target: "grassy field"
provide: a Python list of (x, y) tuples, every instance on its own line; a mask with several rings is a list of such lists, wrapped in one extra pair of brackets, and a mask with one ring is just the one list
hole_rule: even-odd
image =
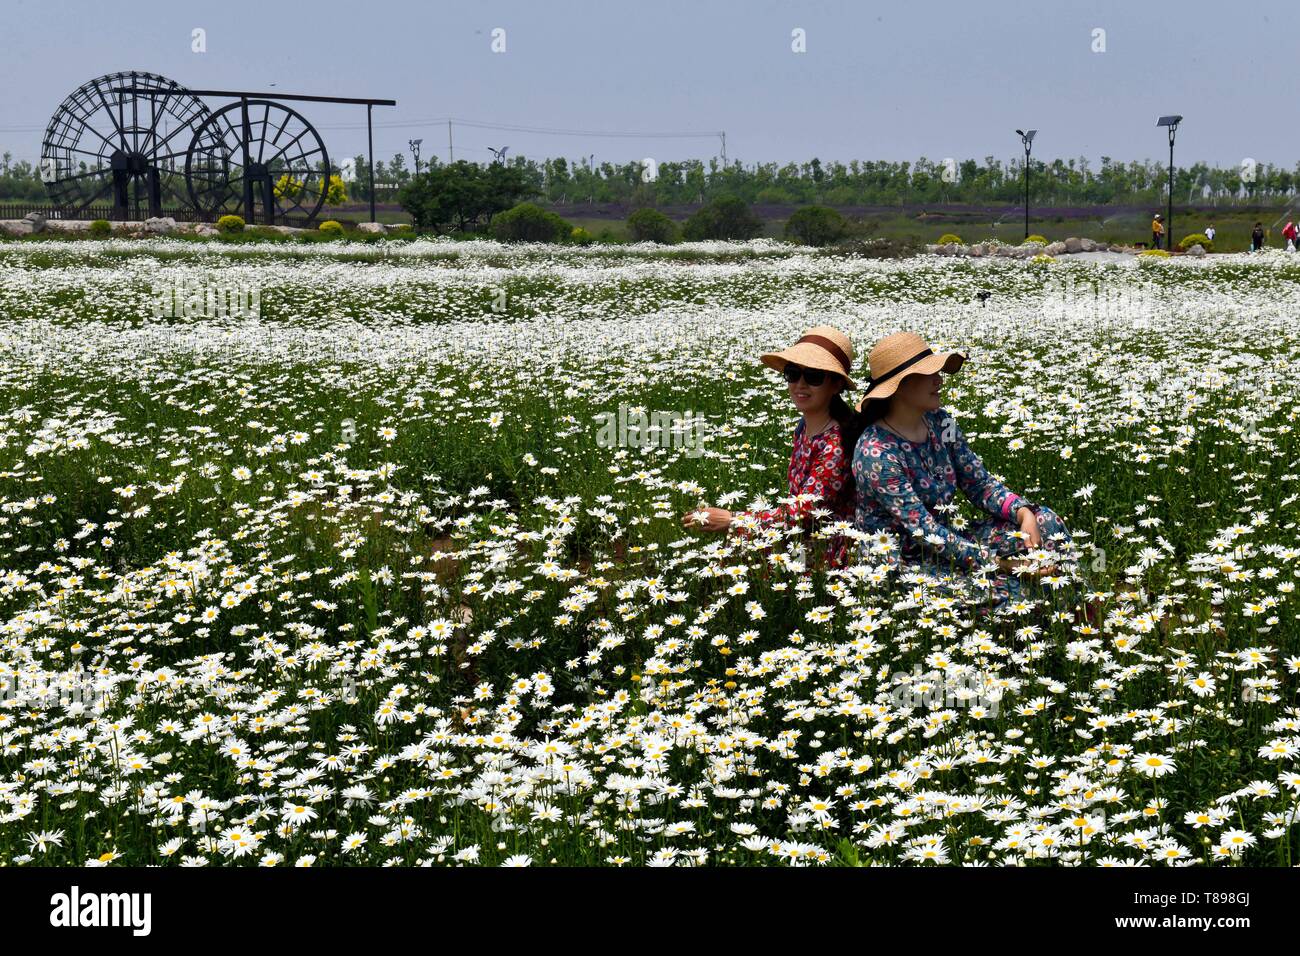
[[(992, 239), (1018, 244), (1024, 237), (1023, 207), (1006, 207), (993, 216), (977, 215), (962, 207), (937, 206), (922, 213), (876, 213), (851, 217), (864, 234), (894, 239), (906, 239), (921, 243), (932, 243), (945, 233), (953, 233), (970, 243)], [(1120, 210), (1097, 216), (1031, 210), (1030, 231), (1054, 241), (1074, 236), (1130, 245), (1149, 242), (1152, 210), (1139, 212)], [(1245, 210), (1226, 207), (1220, 210), (1175, 208), (1174, 226), (1175, 242), (1212, 224), (1216, 227), (1215, 252), (1242, 252), (1250, 248), (1250, 234), (1255, 222), (1261, 220), (1267, 232), (1266, 245), (1282, 248), (1281, 224), (1273, 225), (1284, 209)], [(629, 239), (624, 218), (565, 210), (567, 220), (594, 235), (615, 242)], [(322, 217), (366, 221), (369, 217), (368, 207), (352, 206), (322, 211)], [(780, 238), (784, 235), (785, 215), (767, 216), (764, 236)], [(384, 210), (377, 214), (378, 222), (411, 222), (403, 211)], [(1299, 218), (1300, 213), (1282, 218)]]
[[(877, 262), (810, 254), (761, 242), (673, 250), (432, 242), (246, 247), (116, 239), (100, 243), (0, 242), (0, 860), (16, 865), (778, 864), (1295, 865), (1300, 774), (1299, 474), (1300, 266), (1286, 253), (1111, 265), (934, 259)], [(1028, 598), (992, 620), (915, 582), (871, 539), (849, 571), (807, 570), (795, 538), (708, 537), (682, 529), (681, 515), (703, 500), (741, 509), (783, 497), (794, 409), (758, 355), (825, 321), (845, 329), (863, 355), (878, 337), (905, 328), (971, 356), (944, 394), (972, 446), (1011, 488), (1062, 513), (1076, 540), (1064, 587), (1027, 585)], [(636, 429), (602, 439), (601, 417), (646, 411), (703, 417), (702, 438)], [(218, 315), (211, 304), (239, 292), (257, 316)], [(1077, 614), (1090, 597), (1104, 608), (1096, 627)]]

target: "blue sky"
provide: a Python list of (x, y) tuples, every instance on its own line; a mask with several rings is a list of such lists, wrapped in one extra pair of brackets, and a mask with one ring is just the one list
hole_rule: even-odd
[[(1168, 143), (1154, 121), (1162, 113), (1183, 113), (1176, 160), (1235, 164), (1245, 157), (1292, 166), (1300, 156), (1300, 3), (1263, 2), (1242, 6), (1187, 0), (1176, 4), (1102, 0), (1087, 3), (836, 0), (601, 0), (290, 2), (159, 0), (3, 0), (4, 57), (0, 58), (0, 149), (35, 161), (45, 125), (63, 97), (87, 80), (111, 71), (136, 69), (160, 73), (188, 86), (395, 98), (399, 106), (376, 110), (376, 155), (386, 158), (420, 136), (425, 154), (447, 158), (447, 118), (594, 132), (699, 132), (696, 138), (561, 135), (455, 127), (456, 158), (491, 159), (486, 147), (508, 145), (512, 154), (619, 161), (714, 156), (721, 146), (713, 131), (726, 130), (728, 156), (748, 162), (821, 160), (1015, 157), (1020, 149), (1015, 127), (1037, 127), (1036, 156), (1164, 160)], [(307, 104), (300, 109), (320, 127), (335, 161), (365, 149), (364, 109)], [(205, 30), (206, 52), (192, 52), (192, 30)], [(794, 30), (804, 30), (807, 52), (792, 52)], [(505, 52), (492, 52), (493, 30), (504, 30)]]

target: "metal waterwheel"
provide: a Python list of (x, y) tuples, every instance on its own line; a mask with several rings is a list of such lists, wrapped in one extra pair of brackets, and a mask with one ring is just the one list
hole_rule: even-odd
[(295, 110), (268, 99), (242, 99), (212, 113), (203, 124), (197, 127), (186, 154), (184, 179), (190, 200), (203, 216), (213, 218), (226, 214), (239, 214), (249, 223), (273, 223), (288, 216), (312, 220), (325, 202), (329, 186), (329, 158), (324, 144), (314, 127)]
[(44, 135), (39, 172), (53, 202), (75, 215), (97, 202), (108, 202), (113, 208), (112, 218), (121, 219), (160, 215), (164, 207), (183, 206), (187, 199), (182, 165), (194, 130), (204, 124), (211, 114), (201, 100), (172, 80), (152, 73), (134, 71), (109, 74), (89, 81), (68, 96), (53, 115)]

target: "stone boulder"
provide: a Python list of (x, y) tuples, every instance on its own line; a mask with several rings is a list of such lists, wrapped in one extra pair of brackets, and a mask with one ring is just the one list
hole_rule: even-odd
[(1207, 254), (1205, 250), (1199, 243), (1193, 245), (1187, 252), (1187, 254), (1196, 257), (1202, 257)]
[(1094, 240), (1085, 237), (1080, 239), (1081, 249), (1085, 252), (1091, 252), (1096, 250), (1096, 244)]
[(1064, 241), (1065, 252), (1072, 254), (1084, 251), (1082, 242), (1079, 238), (1071, 237)]
[(145, 234), (162, 235), (167, 235), (177, 230), (177, 223), (175, 219), (171, 217), (150, 217), (144, 221), (143, 227)]
[(1057, 241), (1048, 244), (1043, 251), (1047, 254), (1053, 256), (1058, 256), (1067, 252), (1067, 247), (1065, 242)]
[(383, 234), (385, 231), (383, 224), (376, 222), (363, 222), (356, 227), (359, 232), (374, 234)]
[(216, 227), (210, 224), (204, 223), (200, 223), (194, 230), (196, 235), (201, 236), (215, 236), (220, 234), (220, 230)]
[(1100, 241), (1095, 243), (1095, 251), (1108, 251), (1110, 247), (1108, 242)]
[(45, 231), (47, 224), (47, 218), (43, 215), (34, 211), (25, 215), (22, 221), (30, 224), (30, 233), (41, 233)]

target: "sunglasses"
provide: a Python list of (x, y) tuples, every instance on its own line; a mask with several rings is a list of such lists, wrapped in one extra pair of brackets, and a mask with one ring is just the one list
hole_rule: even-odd
[(783, 370), (783, 374), (786, 381), (792, 384), (798, 381), (802, 377), (806, 384), (812, 387), (818, 387), (825, 383), (828, 374), (825, 370), (804, 368), (788, 361)]

